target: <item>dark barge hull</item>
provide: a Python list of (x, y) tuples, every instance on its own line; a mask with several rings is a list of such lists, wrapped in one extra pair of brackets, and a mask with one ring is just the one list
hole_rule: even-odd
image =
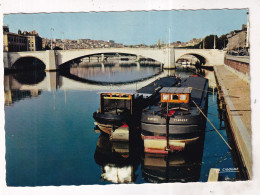
[[(168, 135), (169, 143), (173, 150), (181, 150), (193, 143), (197, 142), (205, 131), (206, 120), (205, 118), (197, 109), (194, 104), (190, 109), (190, 114), (182, 115), (173, 115), (169, 120), (169, 133)], [(142, 137), (144, 141), (145, 152), (153, 152), (154, 149), (158, 149), (162, 150), (165, 148), (167, 140), (166, 133), (166, 117), (157, 112), (151, 108), (146, 108), (142, 114), (141, 123), (142, 133)], [(192, 87), (192, 91), (191, 95), (192, 99), (200, 108), (204, 113), (207, 113), (207, 100), (208, 80), (204, 78), (198, 77), (189, 77), (183, 80), (180, 87)], [(161, 152), (164, 153), (164, 151)]]
[(93, 113), (93, 117), (98, 128), (104, 132), (111, 135), (112, 131), (117, 128), (126, 123), (130, 123), (134, 121), (140, 121), (142, 110), (145, 107), (152, 103), (158, 99), (159, 99), (159, 90), (163, 87), (170, 87), (175, 85), (179, 82), (178, 78), (171, 76), (166, 77), (160, 78), (144, 87), (138, 90), (137, 89), (137, 93), (144, 96), (148, 94), (149, 96), (148, 98), (144, 98), (140, 101), (133, 103), (133, 112), (132, 114), (126, 113), (128, 114), (116, 114), (109, 112), (105, 112), (101, 113), (99, 112), (95, 112)]
[(100, 113), (94, 112), (93, 115), (94, 120), (99, 123), (106, 124), (115, 124), (113, 125), (118, 126), (124, 122), (129, 116), (128, 117), (125, 115), (119, 115), (107, 113), (103, 114), (105, 113)]

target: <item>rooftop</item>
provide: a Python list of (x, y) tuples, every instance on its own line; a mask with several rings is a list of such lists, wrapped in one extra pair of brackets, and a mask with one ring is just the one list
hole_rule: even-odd
[(160, 93), (172, 93), (179, 94), (184, 93), (182, 94), (187, 93), (191, 93), (192, 89), (191, 87), (163, 87), (160, 91)]

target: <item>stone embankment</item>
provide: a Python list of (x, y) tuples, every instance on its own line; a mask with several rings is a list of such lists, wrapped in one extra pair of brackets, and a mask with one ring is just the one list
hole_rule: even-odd
[(220, 66), (215, 66), (214, 69), (220, 98), (222, 101), (221, 103), (226, 112), (234, 139), (236, 145), (241, 157), (243, 164), (246, 169), (249, 179), (253, 178), (252, 177), (252, 151), (251, 138), (252, 134), (251, 129), (251, 113), (250, 90), (250, 79), (249, 74), (250, 70), (249, 63), (249, 59), (239, 57), (227, 56), (225, 59), (225, 64)]

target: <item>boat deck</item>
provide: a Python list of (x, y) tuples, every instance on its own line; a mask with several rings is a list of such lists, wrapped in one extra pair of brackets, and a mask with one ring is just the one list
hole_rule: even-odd
[(157, 80), (144, 87), (140, 88), (142, 89), (137, 90), (137, 93), (142, 94), (153, 94), (155, 91), (155, 89), (161, 86), (164, 87), (171, 87), (177, 84), (178, 83), (178, 79), (176, 77), (172, 77), (168, 76), (170, 77), (164, 77)]
[(200, 77), (190, 77), (183, 79), (181, 86), (184, 87), (192, 87), (192, 90), (191, 95), (192, 99), (196, 104), (200, 106), (204, 92), (205, 92), (205, 86), (207, 82), (207, 79)]

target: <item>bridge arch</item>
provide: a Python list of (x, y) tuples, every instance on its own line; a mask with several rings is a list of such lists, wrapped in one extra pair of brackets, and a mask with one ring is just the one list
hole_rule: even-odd
[(45, 70), (46, 68), (46, 66), (43, 60), (35, 56), (29, 55), (27, 56), (21, 56), (16, 59), (12, 65), (11, 64), (12, 69), (21, 70), (25, 70), (29, 69), (31, 70), (38, 69)]
[(157, 59), (159, 58), (155, 56), (157, 55), (152, 55), (140, 53), (138, 52), (122, 51), (118, 51), (114, 50), (116, 51), (98, 51), (96, 52), (94, 51), (90, 53), (91, 52), (83, 53), (81, 52), (77, 55), (71, 56), (71, 58), (67, 59), (65, 59), (62, 57), (62, 52), (59, 51), (58, 55), (58, 59), (63, 59), (65, 60), (59, 60), (59, 64), (57, 65), (61, 66), (67, 63), (79, 60), (80, 59), (87, 57), (95, 56), (96, 55), (100, 55), (104, 54), (104, 56), (106, 56), (110, 54), (113, 55), (114, 53), (114, 55), (118, 54), (123, 55), (136, 56), (138, 61), (139, 56), (140, 57), (146, 58), (148, 59), (152, 59), (159, 62), (163, 63), (161, 59)]
[(199, 58), (203, 61), (205, 58), (205, 64), (203, 65), (208, 65), (213, 66), (218, 65), (222, 65), (224, 64), (224, 60), (225, 54), (226, 52), (221, 50), (215, 49), (175, 49), (175, 59), (179, 59), (182, 56), (186, 54), (187, 55), (191, 55), (195, 56)]
[[(172, 47), (169, 53), (168, 51), (169, 49), (148, 48), (99, 48), (95, 49), (91, 49), (71, 50), (60, 50), (56, 51), (57, 66), (59, 67), (59, 65), (63, 64), (73, 59), (76, 59), (80, 57), (98, 54), (117, 53), (122, 53), (132, 55), (141, 56), (145, 58), (150, 58), (159, 62), (167, 66), (170, 66), (167, 64), (173, 64), (173, 51)], [(167, 60), (171, 58), (171, 61)]]
[[(178, 62), (179, 59), (185, 58), (185, 56), (189, 56), (188, 55), (196, 57), (200, 62), (201, 65), (209, 64), (209, 59), (204, 55), (199, 54), (191, 52), (190, 53), (186, 53), (178, 57), (175, 61), (176, 62)], [(186, 59), (188, 59), (187, 57)]]

